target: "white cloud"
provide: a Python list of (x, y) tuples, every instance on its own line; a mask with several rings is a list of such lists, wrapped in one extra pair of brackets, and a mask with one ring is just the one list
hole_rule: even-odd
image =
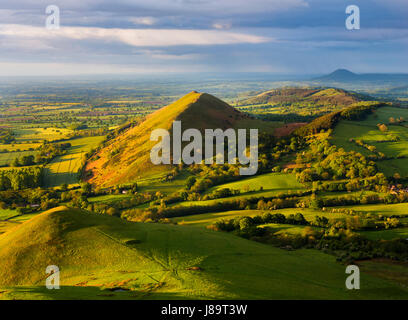
[(219, 30), (226, 29), (230, 29), (232, 26), (232, 24), (228, 22), (216, 22), (214, 23), (213, 23), (212, 27)]
[(16, 38), (17, 37), (25, 39), (46, 39), (50, 40), (57, 39), (88, 40), (97, 40), (107, 42), (118, 42), (137, 47), (160, 47), (190, 45), (216, 45), (239, 44), (243, 43), (254, 44), (267, 42), (273, 40), (266, 37), (242, 33), (212, 30), (192, 30), (170, 29), (133, 29), (73, 27), (62, 27), (58, 30), (48, 30), (43, 27), (39, 27), (20, 25), (0, 25), (0, 35)]
[(138, 25), (142, 25), (151, 26), (156, 24), (157, 22), (159, 20), (153, 17), (133, 17), (129, 19), (131, 23)]

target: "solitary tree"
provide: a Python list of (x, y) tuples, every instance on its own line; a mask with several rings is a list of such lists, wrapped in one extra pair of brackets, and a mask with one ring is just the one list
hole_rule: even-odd
[(196, 180), (196, 178), (192, 176), (191, 176), (187, 179), (186, 183), (186, 187), (187, 189), (191, 189), (191, 187), (195, 184)]

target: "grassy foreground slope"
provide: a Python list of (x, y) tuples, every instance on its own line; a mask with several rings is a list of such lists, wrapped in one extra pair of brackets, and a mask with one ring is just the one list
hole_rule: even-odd
[[(0, 236), (0, 298), (7, 299), (17, 298), (56, 299), (66, 298), (101, 299), (105, 298), (138, 299), (240, 298), (257, 299), (313, 299), (317, 298), (340, 299), (380, 298), (408, 298), (408, 291), (397, 284), (362, 274), (362, 290), (350, 291), (345, 289), (345, 267), (335, 262), (333, 257), (314, 250), (287, 251), (239, 238), (232, 235), (193, 227), (156, 224), (140, 224), (127, 222), (113, 217), (98, 215), (79, 210), (60, 207), (41, 214)], [(59, 265), (61, 276), (61, 290), (45, 290), (45, 270), (48, 265)], [(124, 292), (105, 290), (123, 288)]]

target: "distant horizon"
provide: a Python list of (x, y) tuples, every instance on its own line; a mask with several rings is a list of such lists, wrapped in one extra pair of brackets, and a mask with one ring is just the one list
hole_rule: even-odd
[[(0, 80), (8, 80), (12, 79), (21, 80), (39, 79), (50, 80), (56, 79), (69, 80), (76, 78), (79, 80), (94, 80), (95, 76), (99, 80), (103, 81), (108, 80), (120, 80), (120, 78), (134, 80), (158, 80), (157, 77), (163, 77), (173, 79), (177, 78), (184, 79), (198, 75), (203, 75), (209, 77), (214, 77), (218, 80), (224, 79), (229, 80), (252, 80), (250, 79), (244, 79), (245, 76), (253, 76), (254, 80), (287, 81), (301, 81), (314, 80), (314, 78), (322, 77), (330, 75), (340, 70), (344, 70), (359, 76), (364, 75), (404, 75), (408, 76), (408, 72), (358, 72), (345, 68), (340, 68), (324, 73), (281, 73), (254, 71), (250, 72), (241, 72), (237, 71), (227, 72), (197, 72), (193, 71), (189, 72), (173, 72), (135, 73), (106, 73), (72, 74), (50, 75), (18, 75), (4, 76), (0, 75)], [(204, 80), (208, 81), (209, 79), (201, 79), (196, 82)]]

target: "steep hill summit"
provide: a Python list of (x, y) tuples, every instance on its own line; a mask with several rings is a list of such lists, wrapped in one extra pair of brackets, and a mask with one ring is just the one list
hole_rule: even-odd
[(177, 120), (181, 121), (182, 130), (193, 128), (201, 130), (220, 128), (224, 130), (228, 128), (261, 128), (267, 126), (266, 122), (253, 119), (247, 115), (235, 109), (223, 101), (209, 94), (193, 91), (175, 102), (149, 115), (144, 122), (137, 126), (128, 130), (109, 142), (107, 146), (99, 151), (86, 165), (86, 175), (89, 182), (101, 186), (110, 186), (135, 181), (141, 177), (165, 172), (171, 167), (167, 165), (153, 165), (150, 160), (150, 151), (157, 142), (150, 140), (150, 133), (157, 128), (169, 130), (170, 134), (173, 121)]

